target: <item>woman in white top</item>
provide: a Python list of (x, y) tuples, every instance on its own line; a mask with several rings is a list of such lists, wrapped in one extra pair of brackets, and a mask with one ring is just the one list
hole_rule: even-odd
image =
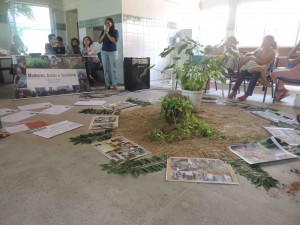
[[(83, 44), (82, 55), (85, 56), (86, 62), (86, 70), (87, 74), (90, 84), (90, 86), (93, 86), (95, 81), (96, 75), (96, 69), (100, 61), (99, 60), (96, 54), (96, 50), (92, 40), (89, 36), (85, 36), (83, 39)], [(87, 57), (90, 56), (92, 57)]]

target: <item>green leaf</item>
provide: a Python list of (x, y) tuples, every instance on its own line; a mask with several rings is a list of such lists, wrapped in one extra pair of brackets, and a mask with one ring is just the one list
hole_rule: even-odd
[(183, 50), (187, 48), (188, 48), (188, 44), (186, 43), (182, 44), (181, 44), (178, 49), (177, 53), (180, 55)]
[(151, 66), (144, 69), (143, 72), (138, 76), (141, 77), (142, 77), (146, 75), (148, 71), (149, 70), (155, 67), (155, 64)]
[(169, 47), (165, 49), (164, 50), (162, 53), (161, 52), (159, 56), (162, 56), (160, 57), (164, 58), (172, 52), (175, 48), (176, 47)]

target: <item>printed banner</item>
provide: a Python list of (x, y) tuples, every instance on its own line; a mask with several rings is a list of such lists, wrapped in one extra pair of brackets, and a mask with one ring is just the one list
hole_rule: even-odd
[(89, 91), (88, 79), (86, 74), (84, 57), (78, 56), (69, 56), (47, 55), (35, 57), (25, 56), (14, 56), (14, 62), (15, 78), (14, 83), (17, 88), (16, 94), (16, 98), (43, 96), (74, 93), (84, 91)]

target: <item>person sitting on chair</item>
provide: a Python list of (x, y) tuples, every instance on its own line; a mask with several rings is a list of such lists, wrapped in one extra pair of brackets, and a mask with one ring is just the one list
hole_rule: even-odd
[(22, 69), (18, 67), (16, 70), (16, 75), (14, 77), (14, 84), (16, 88), (25, 88), (27, 87), (27, 83), (26, 78), (27, 80), (26, 74), (22, 72)]
[[(278, 77), (282, 77), (290, 79), (299, 79), (300, 81), (300, 60), (299, 51), (297, 54), (297, 50), (300, 50), (300, 40), (297, 45), (289, 52), (288, 57), (288, 63), (290, 68), (279, 69), (275, 71), (271, 74), (271, 77), (274, 83), (275, 83)], [(279, 101), (286, 97), (290, 95), (289, 91), (285, 88), (284, 83), (284, 82), (280, 80), (278, 84), (278, 85), (275, 98), (276, 101)]]
[[(277, 45), (275, 41), (273, 36), (269, 35), (267, 35), (263, 40), (261, 47), (256, 50), (252, 53), (248, 53), (244, 56), (248, 58), (242, 59), (248, 62), (248, 61), (252, 60), (256, 62), (256, 63), (260, 65), (264, 65), (265, 68), (269, 68), (269, 67), (274, 60), (276, 55), (276, 50)], [(250, 69), (244, 69), (240, 70), (240, 73), (238, 78), (231, 92), (228, 96), (229, 99), (232, 99), (236, 97), (237, 93), (237, 91), (244, 80), (250, 76), (250, 79), (248, 87), (246, 93), (238, 98), (239, 101), (244, 101), (249, 97), (247, 96), (251, 96), (254, 90), (256, 84), (258, 80), (261, 76), (261, 73), (259, 72), (260, 68), (254, 68), (253, 71), (249, 68)], [(251, 71), (253, 72), (249, 72), (249, 70)]]

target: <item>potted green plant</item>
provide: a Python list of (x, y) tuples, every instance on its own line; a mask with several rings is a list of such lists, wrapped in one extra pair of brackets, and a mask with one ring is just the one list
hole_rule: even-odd
[[(163, 58), (170, 56), (171, 58), (170, 63), (160, 72), (165, 72), (171, 69), (178, 80), (181, 86), (182, 90), (182, 95), (187, 96), (193, 108), (194, 113), (200, 111), (200, 105), (202, 97), (202, 94), (208, 80), (209, 79), (213, 79), (217, 81), (221, 81), (221, 83), (225, 83), (226, 78), (222, 75), (227, 72), (224, 62), (225, 58), (228, 56), (224, 53), (211, 57), (207, 56), (216, 49), (222, 48), (223, 44), (220, 44), (213, 47), (208, 48), (193, 40), (189, 38), (185, 38), (176, 46), (170, 46), (162, 51), (159, 55)], [(203, 57), (194, 57), (197, 55), (201, 56)]]

